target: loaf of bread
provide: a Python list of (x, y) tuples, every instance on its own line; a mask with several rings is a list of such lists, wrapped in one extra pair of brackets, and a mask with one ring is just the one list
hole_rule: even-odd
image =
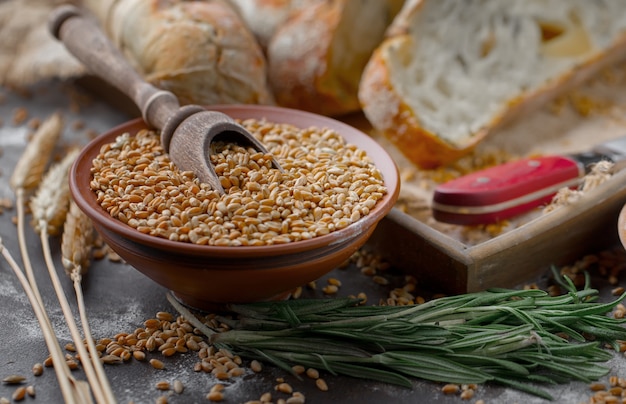
[(231, 4), (225, 0), (185, 1), (180, 0), (83, 0), (84, 6), (95, 15), (113, 42), (146, 80), (156, 86), (174, 92), (183, 104), (193, 103), (202, 105), (226, 103), (272, 104), (273, 100), (267, 81), (265, 58), (259, 45), (252, 33)]
[(512, 118), (542, 105), (568, 89), (586, 79), (606, 65), (626, 56), (626, 8), (623, 0), (408, 0), (389, 28), (386, 38), (374, 52), (363, 73), (359, 89), (359, 99), (365, 114), (372, 126), (381, 132), (418, 167), (431, 168), (447, 164), (472, 150), (477, 144)]
[(286, 22), (292, 15), (302, 8), (309, 6), (315, 2), (324, 1), (326, 0), (230, 0), (250, 29), (254, 34), (262, 48), (266, 49), (276, 30)]
[(270, 40), (266, 51), (269, 68), (270, 86), (279, 105), (306, 110), (326, 115), (339, 115), (360, 110), (357, 94), (361, 73), (372, 52), (382, 39), (386, 29), (401, 6), (404, 0), (327, 0), (325, 1), (310, 1), (307, 6), (295, 9), (283, 24), (277, 27)]

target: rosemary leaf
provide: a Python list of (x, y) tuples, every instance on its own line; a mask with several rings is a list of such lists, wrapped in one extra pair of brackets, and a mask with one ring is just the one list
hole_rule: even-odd
[(614, 340), (623, 339), (625, 330), (622, 326), (614, 327), (608, 324), (601, 324), (587, 320), (582, 319), (574, 325), (581, 332), (583, 332), (602, 340), (606, 341), (610, 341)]
[(585, 342), (585, 337), (581, 334), (568, 325), (574, 324), (578, 322), (578, 318), (573, 316), (558, 316), (546, 315), (535, 313), (536, 316), (540, 322), (544, 324), (544, 328), (552, 332), (559, 333), (563, 333), (574, 340), (580, 342)]
[(447, 357), (417, 352), (410, 352), (399, 351), (395, 352), (388, 352), (376, 356), (380, 363), (392, 369), (411, 376), (433, 381), (464, 384), (475, 383), (484, 383), (492, 379), (489, 374), (482, 372), (478, 369), (448, 359)]
[(519, 381), (501, 377), (497, 377), (493, 379), (498, 383), (515, 389), (521, 391), (543, 398), (549, 400), (555, 399), (548, 393), (544, 390), (535, 387), (530, 384), (526, 383), (519, 382)]
[(572, 380), (579, 380), (588, 383), (601, 377), (607, 374), (609, 370), (604, 367), (599, 367), (592, 362), (581, 360), (583, 358), (577, 357), (573, 357), (567, 358), (553, 355), (549, 353), (541, 352), (534, 352), (527, 351), (515, 353), (508, 358), (537, 364), (541, 367), (559, 374), (568, 376)]
[[(361, 301), (358, 299), (299, 299), (290, 301), (290, 309), (301, 318), (305, 318), (306, 315), (322, 312), (330, 312), (334, 310), (356, 305)], [(263, 318), (276, 320), (280, 318), (275, 302), (257, 302), (259, 303), (239, 304), (232, 304), (227, 308), (231, 311), (243, 315), (249, 318)]]
[(601, 348), (598, 342), (589, 342), (585, 343), (567, 343), (556, 346), (550, 346), (550, 353), (563, 357), (585, 356), (598, 362), (605, 362), (612, 358), (612, 354), (608, 351)]
[(409, 388), (412, 387), (411, 381), (397, 373), (371, 367), (359, 366), (348, 363), (339, 363), (333, 365), (333, 369), (338, 373), (352, 377), (380, 381), (378, 382), (393, 384)]
[(528, 368), (518, 363), (511, 360), (492, 357), (488, 357), (483, 355), (467, 354), (457, 353), (459, 354), (451, 354), (446, 356), (450, 359), (477, 369), (489, 368), (493, 369), (496, 368), (511, 372), (516, 375), (525, 377), (530, 374)]
[[(505, 328), (501, 330), (485, 329), (483, 328), (473, 332), (464, 333), (462, 338), (457, 341), (449, 343), (445, 346), (450, 350), (481, 346), (490, 343), (496, 342), (500, 343), (504, 340), (513, 336), (516, 337), (522, 336), (522, 338), (526, 338), (528, 334), (534, 327), (530, 324), (526, 324), (521, 326)], [(458, 332), (462, 327), (458, 327), (454, 329)], [(463, 328), (464, 331), (469, 331), (469, 328)]]
[(528, 299), (536, 297), (543, 297), (548, 293), (539, 289), (516, 290), (504, 289), (494, 289), (489, 289), (483, 292), (478, 292), (471, 294), (460, 295), (463, 296), (472, 297), (460, 307), (467, 307), (488, 306), (498, 304), (513, 298), (523, 298)]
[(344, 355), (354, 357), (368, 357), (372, 355), (364, 350), (354, 345), (343, 343), (339, 340), (337, 341), (312, 337), (307, 337), (303, 338), (297, 334), (293, 336), (286, 336), (285, 333), (261, 334), (253, 332), (243, 331), (231, 331), (223, 333), (213, 334), (211, 342), (262, 349), (270, 349), (276, 345), (276, 341), (280, 339), (281, 349), (291, 352), (304, 352), (302, 353), (314, 352), (326, 355)]

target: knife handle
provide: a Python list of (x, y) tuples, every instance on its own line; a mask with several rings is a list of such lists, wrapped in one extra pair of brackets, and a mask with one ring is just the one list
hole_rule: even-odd
[(480, 224), (496, 222), (523, 213), (549, 201), (559, 188), (573, 186), (584, 173), (583, 167), (574, 159), (566, 156), (544, 156), (518, 160), (471, 173), (440, 185), (435, 190), (433, 201), (433, 213), (436, 220), (458, 224)]

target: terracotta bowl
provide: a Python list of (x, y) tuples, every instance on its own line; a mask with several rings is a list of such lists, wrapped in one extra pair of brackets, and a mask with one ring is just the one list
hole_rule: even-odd
[(110, 216), (98, 203), (90, 187), (92, 161), (99, 152), (102, 145), (113, 142), (117, 136), (127, 132), (134, 134), (147, 126), (141, 119), (130, 121), (103, 134), (88, 144), (79, 155), (70, 173), (70, 186), (73, 198), (81, 209), (93, 222), (96, 229), (108, 245), (129, 264), (156, 282), (173, 291), (176, 297), (184, 303), (195, 308), (210, 310), (227, 303), (241, 303), (285, 298), (297, 287), (317, 279), (345, 261), (366, 242), (378, 223), (392, 208), (397, 199), (399, 190), (399, 175), (395, 163), (385, 150), (369, 136), (351, 126), (329, 118), (305, 112), (276, 107), (251, 105), (226, 105), (210, 107), (234, 118), (253, 118), (292, 124), (301, 127), (313, 126), (333, 128), (348, 141), (366, 151), (383, 175), (388, 192), (365, 217), (341, 230), (310, 239), (281, 245), (259, 246), (206, 246), (173, 241), (144, 234)]

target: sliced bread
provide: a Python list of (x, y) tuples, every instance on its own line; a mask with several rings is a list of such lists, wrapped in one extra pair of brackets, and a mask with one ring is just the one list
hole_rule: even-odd
[(487, 136), (515, 116), (541, 106), (572, 86), (588, 78), (604, 66), (626, 56), (626, 10), (623, 0), (408, 0), (390, 26), (385, 39), (375, 51), (364, 70), (359, 87), (359, 100), (370, 123), (402, 151), (410, 161), (423, 168), (432, 168), (452, 162), (469, 152)]

